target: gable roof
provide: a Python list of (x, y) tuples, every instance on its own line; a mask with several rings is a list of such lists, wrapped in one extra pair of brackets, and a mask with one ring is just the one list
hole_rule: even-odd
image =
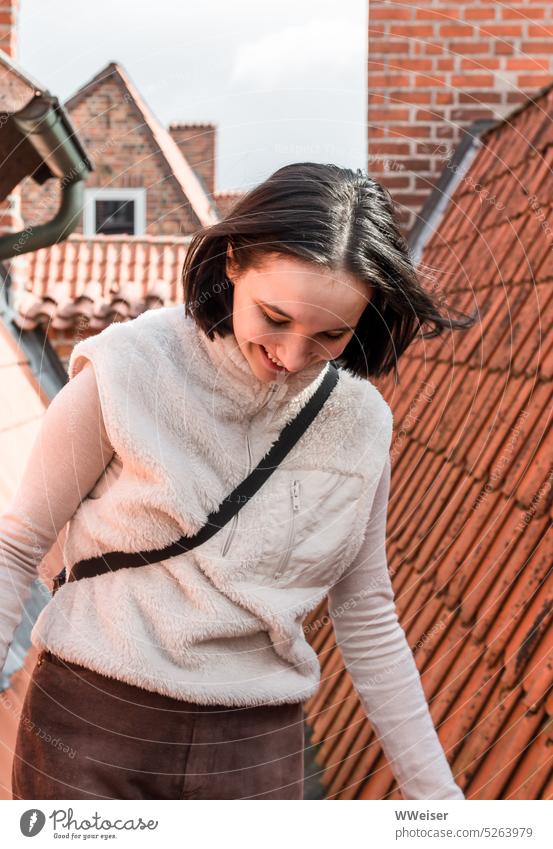
[(121, 89), (128, 102), (135, 108), (145, 129), (149, 134), (152, 142), (173, 176), (178, 189), (189, 203), (201, 226), (208, 226), (217, 222), (220, 218), (216, 204), (205, 190), (203, 183), (186, 159), (183, 153), (169, 133), (158, 120), (146, 103), (122, 66), (115, 62), (111, 62), (63, 104), (69, 112), (73, 110), (80, 102), (88, 97), (109, 78), (112, 78)]
[[(393, 409), (396, 428), (391, 451), (393, 471), (388, 520), (388, 558), (399, 618), (415, 657), (434, 722), (455, 777), (468, 799), (551, 799), (553, 795), (553, 505), (552, 453), (553, 337), (547, 332), (553, 323), (553, 89), (551, 85), (481, 136), (483, 144), (456, 190), (425, 250), (420, 273), (438, 283), (451, 305), (470, 313), (478, 306), (482, 320), (472, 329), (414, 343), (399, 363), (400, 387), (389, 376), (378, 385)], [(305, 706), (327, 799), (401, 799), (391, 768), (364, 713), (337, 648), (325, 601), (305, 622), (323, 669), (320, 690)]]

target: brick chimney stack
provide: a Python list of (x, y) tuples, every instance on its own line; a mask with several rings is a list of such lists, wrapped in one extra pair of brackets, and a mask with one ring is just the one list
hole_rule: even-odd
[(215, 190), (215, 154), (216, 126), (212, 124), (198, 123), (189, 124), (174, 122), (169, 125), (169, 132), (172, 137), (193, 169), (204, 179), (207, 192), (212, 196)]

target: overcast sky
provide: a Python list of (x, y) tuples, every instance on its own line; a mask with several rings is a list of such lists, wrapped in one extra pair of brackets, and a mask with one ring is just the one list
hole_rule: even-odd
[(297, 161), (332, 162), (342, 166), (367, 168), (366, 112), (367, 0), (201, 0), (193, 3), (168, 0), (97, 0), (93, 4), (69, 0), (21, 0), (19, 60), (21, 66), (63, 102), (110, 61), (121, 63), (159, 120), (167, 126), (170, 121), (209, 122), (217, 124), (216, 190), (244, 190), (261, 181), (281, 165)]

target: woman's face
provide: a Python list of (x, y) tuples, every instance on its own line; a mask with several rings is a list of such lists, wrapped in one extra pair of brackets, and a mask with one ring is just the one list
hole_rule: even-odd
[[(294, 373), (314, 364), (339, 357), (355, 332), (355, 327), (370, 299), (370, 288), (350, 273), (332, 271), (293, 257), (273, 253), (266, 256), (260, 268), (249, 268), (240, 275), (232, 264), (232, 252), (229, 245), (227, 256), (227, 276), (234, 284), (233, 307), (233, 329), (238, 345), (256, 377), (264, 382), (274, 380), (278, 370)], [(267, 352), (282, 364), (281, 368), (271, 364)]]

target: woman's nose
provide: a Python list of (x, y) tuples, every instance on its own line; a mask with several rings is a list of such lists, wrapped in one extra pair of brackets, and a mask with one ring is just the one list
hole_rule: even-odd
[(288, 371), (292, 373), (300, 371), (313, 363), (318, 356), (314, 345), (310, 343), (310, 340), (300, 340), (284, 345), (279, 353), (277, 350), (277, 357), (284, 365)]

